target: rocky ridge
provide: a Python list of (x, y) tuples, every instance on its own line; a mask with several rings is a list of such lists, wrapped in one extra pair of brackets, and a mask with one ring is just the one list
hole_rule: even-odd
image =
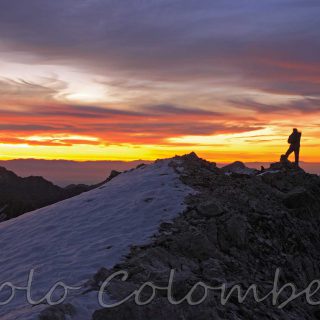
[(249, 174), (247, 175), (255, 174), (259, 171), (258, 170), (251, 168), (246, 167), (244, 163), (240, 161), (236, 161), (221, 168), (221, 171), (227, 174), (237, 173), (242, 174)]
[[(92, 278), (91, 290), (99, 290), (102, 282), (115, 272), (125, 270), (129, 273), (129, 277), (125, 282), (118, 278), (112, 280), (106, 289), (109, 296), (116, 300), (121, 300), (147, 281), (159, 286), (165, 286), (168, 282), (170, 271), (174, 268), (173, 297), (177, 300), (183, 298), (195, 284), (200, 281), (211, 286), (240, 284), (245, 291), (252, 284), (256, 284), (261, 291), (261, 295), (272, 290), (276, 269), (281, 268), (279, 286), (291, 282), (301, 290), (306, 288), (312, 280), (320, 279), (320, 177), (308, 173), (288, 162), (274, 164), (268, 169), (251, 175), (235, 173), (227, 175), (214, 164), (201, 159), (193, 153), (185, 156), (174, 158), (171, 164), (180, 175), (183, 182), (198, 191), (187, 199), (188, 209), (171, 223), (163, 223), (151, 243), (145, 246), (133, 247), (130, 254), (122, 262), (110, 270), (103, 268)], [(318, 306), (310, 306), (302, 296), (282, 309), (272, 305), (271, 298), (257, 304), (250, 295), (241, 304), (233, 294), (226, 305), (221, 304), (218, 292), (210, 291), (208, 297), (199, 305), (191, 306), (185, 302), (175, 305), (168, 303), (167, 292), (158, 290), (153, 301), (144, 306), (137, 306), (132, 299), (116, 308), (97, 309), (92, 320), (157, 319), (228, 319), (233, 320), (246, 319), (320, 319), (320, 310)], [(291, 290), (283, 290), (279, 300), (279, 304), (290, 297)], [(195, 301), (204, 295), (200, 287), (192, 293)], [(152, 292), (146, 288), (141, 295), (146, 301)], [(319, 297), (315, 295), (312, 299), (319, 301)]]

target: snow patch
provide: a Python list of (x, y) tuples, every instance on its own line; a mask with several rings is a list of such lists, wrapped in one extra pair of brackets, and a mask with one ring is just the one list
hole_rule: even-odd
[(267, 170), (257, 175), (258, 176), (262, 176), (268, 174), (272, 174), (280, 172), (280, 170)]
[[(23, 215), (17, 218), (0, 224), (0, 242), (1, 246), (0, 261), (0, 285), (6, 282), (11, 282), (17, 286), (26, 286), (29, 273), (31, 269), (35, 269), (34, 281), (32, 287), (33, 298), (38, 299), (44, 296), (57, 281), (63, 281), (66, 285), (74, 286), (83, 285), (102, 266), (109, 268), (119, 262), (129, 251), (130, 246), (147, 243), (156, 232), (160, 223), (172, 219), (185, 209), (184, 198), (194, 191), (182, 183), (178, 175), (169, 165), (170, 160), (164, 160), (135, 170), (121, 174), (103, 186), (75, 197)], [(26, 302), (24, 293), (18, 293), (11, 303), (0, 307), (0, 319), (5, 320), (33, 320), (47, 306), (43, 305), (33, 307)], [(81, 312), (76, 316), (77, 320), (84, 319), (97, 308), (97, 297), (75, 300), (77, 306), (81, 306)], [(2, 291), (0, 295), (0, 301), (6, 300), (8, 292)]]

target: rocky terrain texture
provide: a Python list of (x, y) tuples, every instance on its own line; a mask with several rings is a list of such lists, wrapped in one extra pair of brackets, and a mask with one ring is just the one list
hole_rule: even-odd
[(104, 181), (98, 184), (90, 186), (82, 184), (72, 185), (62, 188), (43, 178), (38, 176), (32, 176), (24, 178), (17, 176), (14, 172), (10, 171), (3, 167), (0, 167), (0, 222), (6, 220), (16, 217), (22, 214), (63, 200), (80, 194), (83, 192), (96, 188), (109, 181), (121, 172), (112, 171), (109, 177)]
[(246, 167), (244, 163), (240, 161), (236, 161), (221, 168), (221, 171), (227, 174), (236, 173), (245, 174), (249, 175), (254, 174), (258, 172), (258, 170), (251, 168)]
[[(272, 290), (276, 269), (281, 267), (279, 287), (289, 282), (294, 283), (299, 291), (307, 288), (310, 282), (320, 278), (320, 176), (308, 174), (289, 162), (276, 163), (262, 172), (257, 171), (246, 174), (230, 172), (227, 174), (212, 163), (200, 159), (193, 153), (186, 156), (176, 158), (171, 162), (174, 169), (179, 172), (183, 182), (198, 191), (187, 199), (188, 209), (171, 223), (163, 223), (150, 244), (140, 247), (133, 247), (130, 254), (119, 264), (110, 270), (103, 268), (93, 277), (89, 290), (99, 290), (102, 282), (115, 272), (125, 269), (130, 275), (125, 282), (119, 277), (112, 280), (106, 289), (106, 293), (116, 301), (122, 300), (147, 281), (159, 286), (167, 286), (171, 269), (175, 270), (172, 293), (176, 300), (182, 299), (196, 283), (200, 281), (211, 286), (226, 284), (230, 287), (238, 283), (245, 291), (252, 283), (257, 285), (261, 297)], [(233, 294), (225, 306), (220, 303), (221, 294), (217, 291), (210, 291), (208, 297), (199, 305), (191, 306), (186, 302), (176, 305), (169, 304), (166, 290), (157, 290), (154, 299), (145, 306), (137, 306), (132, 299), (114, 308), (106, 308), (98, 310), (93, 314), (93, 320), (125, 320), (129, 319), (182, 320), (228, 319), (233, 320), (279, 319), (284, 320), (295, 319), (320, 319), (320, 307), (308, 305), (303, 295), (281, 309), (272, 305), (272, 297), (260, 303), (254, 301), (250, 293), (242, 304)], [(73, 306), (59, 306), (42, 315), (41, 319), (66, 319), (64, 310), (71, 310)], [(199, 287), (192, 294), (194, 302), (202, 298), (204, 290)], [(281, 293), (278, 305), (292, 295), (288, 288)], [(142, 293), (143, 300), (148, 300), (152, 292), (148, 286)], [(320, 301), (320, 296), (316, 294), (312, 296), (313, 301)], [(314, 292), (318, 285), (313, 285)]]

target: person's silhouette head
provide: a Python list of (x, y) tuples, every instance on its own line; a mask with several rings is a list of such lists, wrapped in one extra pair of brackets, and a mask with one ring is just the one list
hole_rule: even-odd
[(293, 128), (293, 132), (298, 132), (297, 128)]

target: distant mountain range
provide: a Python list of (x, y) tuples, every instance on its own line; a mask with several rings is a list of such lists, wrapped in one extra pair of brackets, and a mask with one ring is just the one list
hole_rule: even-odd
[[(124, 171), (133, 168), (142, 163), (146, 164), (151, 163), (151, 161), (139, 160), (126, 162), (124, 161), (83, 161), (85, 162), (62, 160), (49, 160), (27, 159), (17, 159), (15, 160), (7, 160), (9, 161), (0, 160), (0, 165), (8, 169), (13, 171), (18, 175), (22, 177), (35, 176), (41, 176), (59, 186), (64, 187), (70, 184), (81, 184), (92, 185), (100, 182), (113, 171), (111, 170)], [(301, 162), (301, 167), (306, 171), (312, 173), (320, 174), (320, 163), (315, 163)], [(246, 167), (259, 169), (263, 166), (268, 167), (271, 162), (245, 162)], [(218, 163), (218, 168), (226, 165), (229, 163)]]
[(15, 159), (17, 160), (0, 161), (0, 165), (8, 169), (13, 171), (18, 175), (22, 177), (35, 176), (41, 176), (46, 179), (61, 187), (67, 186), (70, 184), (85, 184), (90, 185), (98, 183), (105, 179), (110, 174), (112, 170), (123, 171), (133, 168), (142, 163), (150, 163), (150, 161), (137, 160), (128, 162), (122, 161), (86, 161), (82, 162), (63, 160), (49, 160), (27, 159)]
[(62, 188), (39, 176), (31, 176), (23, 178), (10, 171), (3, 167), (0, 167), (0, 221), (10, 219), (32, 210), (49, 205), (74, 196), (93, 188), (96, 186), (80, 185), (71, 185), (65, 188)]

